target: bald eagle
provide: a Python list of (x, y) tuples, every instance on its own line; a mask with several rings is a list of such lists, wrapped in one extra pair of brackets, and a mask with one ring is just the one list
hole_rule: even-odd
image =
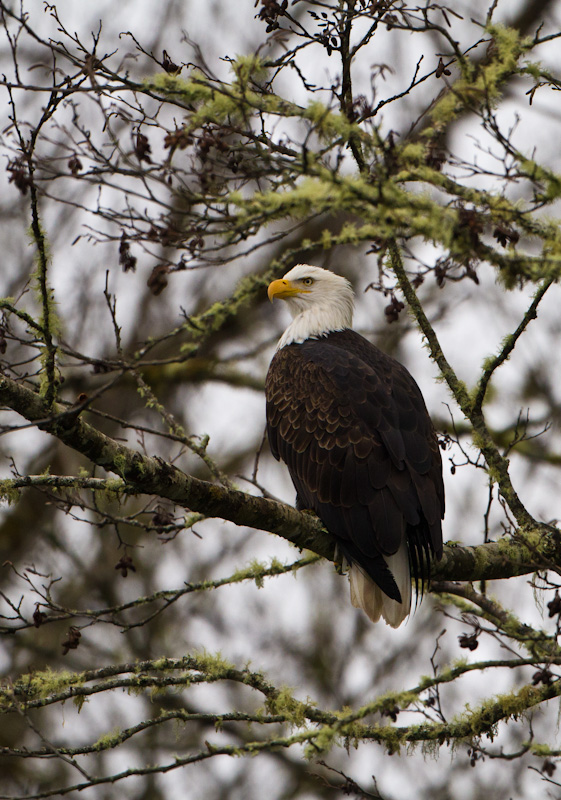
[(321, 268), (300, 264), (268, 286), (268, 297), (285, 299), (294, 319), (281, 337), (266, 378), (266, 405), (268, 438), (273, 456), (286, 464), (297, 493), (296, 508), (313, 510), (336, 540), (340, 552), (350, 567), (351, 602), (377, 623), (381, 615), (390, 626), (398, 627), (411, 610), (412, 577), (417, 588), (427, 580), (430, 558), (442, 556), (441, 520), (444, 514), (444, 493), (440, 449), (420, 389), (406, 368), (351, 329), (354, 295), (347, 279)]

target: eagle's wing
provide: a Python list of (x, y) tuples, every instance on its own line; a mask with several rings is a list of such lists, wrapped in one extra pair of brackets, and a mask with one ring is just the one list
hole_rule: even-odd
[(388, 596), (399, 601), (401, 596), (384, 558), (395, 554), (407, 538), (413, 575), (423, 579), (431, 552), (439, 557), (442, 551), (441, 522), (444, 506), (440, 453), (432, 425), (419, 388), (405, 368), (352, 331), (342, 331), (323, 338), (285, 347), (278, 351), (271, 363), (266, 386), (268, 435), (273, 454), (287, 464), (298, 495), (298, 506), (315, 510), (329, 531), (336, 536), (343, 552), (350, 562), (359, 564)]

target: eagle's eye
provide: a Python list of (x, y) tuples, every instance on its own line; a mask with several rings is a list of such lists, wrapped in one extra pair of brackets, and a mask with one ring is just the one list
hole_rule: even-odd
[(310, 286), (314, 283), (314, 279), (311, 278), (311, 277), (307, 277), (302, 279), (302, 284), (306, 286)]

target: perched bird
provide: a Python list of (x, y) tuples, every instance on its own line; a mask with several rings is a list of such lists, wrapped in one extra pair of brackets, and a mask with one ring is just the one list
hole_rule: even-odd
[(390, 626), (398, 627), (411, 610), (412, 576), (417, 590), (427, 580), (430, 558), (442, 556), (441, 522), (445, 508), (440, 448), (419, 387), (406, 368), (351, 329), (354, 295), (348, 280), (322, 268), (300, 264), (268, 286), (268, 297), (285, 299), (294, 319), (281, 337), (266, 378), (267, 429), (273, 457), (286, 463), (297, 493), (296, 508), (313, 510), (336, 540), (339, 549), (350, 568), (351, 601), (377, 623), (381, 615)]

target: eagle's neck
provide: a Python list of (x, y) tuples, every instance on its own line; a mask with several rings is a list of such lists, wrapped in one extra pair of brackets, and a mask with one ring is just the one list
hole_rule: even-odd
[(301, 343), (307, 340), (321, 337), (335, 331), (343, 330), (352, 326), (353, 308), (353, 301), (352, 292), (342, 294), (335, 302), (331, 297), (329, 304), (315, 303), (302, 310), (289, 304), (294, 317), (293, 321), (284, 332), (278, 344), (277, 349), (293, 343)]

